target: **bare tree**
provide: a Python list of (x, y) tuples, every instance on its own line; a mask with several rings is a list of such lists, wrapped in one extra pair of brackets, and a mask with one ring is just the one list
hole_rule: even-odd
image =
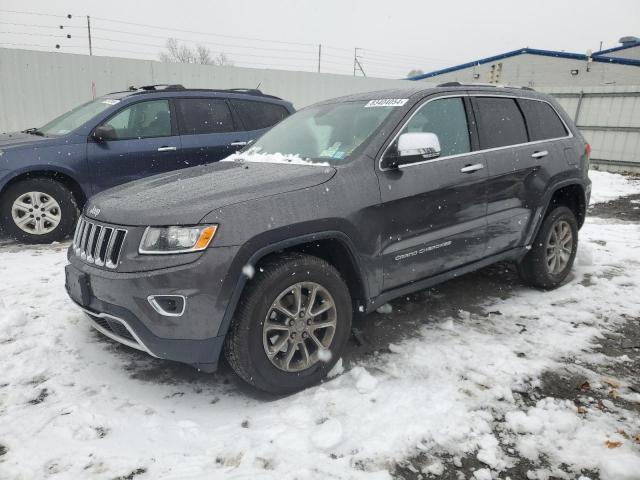
[(227, 56), (226, 54), (222, 53), (221, 53), (213, 59), (213, 64), (219, 66), (233, 66), (234, 64)]
[(196, 51), (197, 63), (208, 65), (212, 64), (213, 62), (209, 48), (202, 45), (196, 45)]
[(169, 38), (166, 43), (166, 52), (160, 52), (160, 60), (164, 62), (177, 63), (191, 63), (208, 65), (229, 66), (234, 64), (224, 53), (220, 53), (214, 58), (209, 48), (199, 43), (194, 50), (187, 45), (179, 43), (177, 39), (173, 38)]
[(407, 77), (411, 77), (421, 75), (424, 73), (423, 70), (419, 69), (412, 69), (407, 75)]

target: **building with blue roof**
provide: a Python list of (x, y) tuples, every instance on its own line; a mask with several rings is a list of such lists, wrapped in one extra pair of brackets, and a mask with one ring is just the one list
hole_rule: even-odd
[(640, 37), (622, 37), (619, 46), (593, 53), (582, 54), (548, 50), (533, 49), (528, 47), (411, 77), (408, 79), (440, 83), (457, 81), (463, 83), (481, 82), (485, 83), (518, 85), (534, 87), (555, 86), (640, 85)]

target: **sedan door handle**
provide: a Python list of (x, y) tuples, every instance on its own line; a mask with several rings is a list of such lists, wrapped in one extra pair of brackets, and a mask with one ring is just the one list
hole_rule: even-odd
[(544, 151), (539, 151), (535, 152), (530, 156), (533, 158), (542, 158), (548, 155), (550, 153), (546, 150), (542, 150)]
[(230, 144), (230, 146), (243, 146), (247, 145), (248, 142), (244, 141), (235, 141)]
[(459, 172), (466, 173), (472, 173), (476, 171), (480, 170), (484, 168), (484, 164), (474, 164), (472, 165), (467, 165), (459, 170), (461, 171)]
[(158, 152), (175, 151), (177, 150), (177, 147), (173, 146), (162, 146), (157, 149)]

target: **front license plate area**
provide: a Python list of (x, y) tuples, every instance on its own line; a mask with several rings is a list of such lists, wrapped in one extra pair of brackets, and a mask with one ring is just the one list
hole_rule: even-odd
[(65, 269), (66, 284), (66, 288), (69, 295), (74, 301), (84, 307), (89, 306), (91, 299), (91, 292), (89, 275), (79, 272), (69, 265), (67, 265)]

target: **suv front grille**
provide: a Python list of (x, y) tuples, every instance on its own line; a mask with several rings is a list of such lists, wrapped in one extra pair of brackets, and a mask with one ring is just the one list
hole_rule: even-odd
[(107, 226), (98, 224), (81, 217), (77, 224), (73, 240), (73, 246), (75, 255), (88, 263), (107, 268), (114, 269), (117, 267), (124, 242), (127, 233), (126, 229)]

